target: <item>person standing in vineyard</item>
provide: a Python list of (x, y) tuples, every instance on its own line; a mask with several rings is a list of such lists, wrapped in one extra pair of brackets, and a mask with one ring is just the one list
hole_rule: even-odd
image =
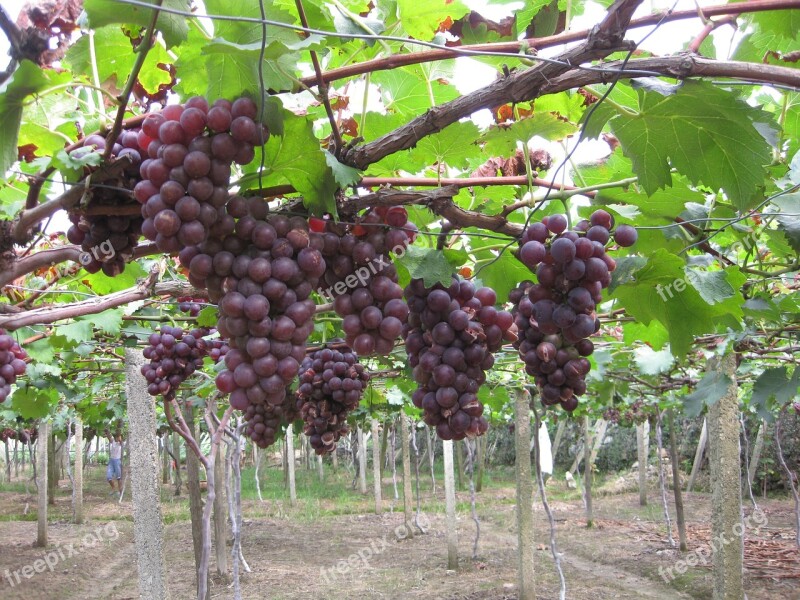
[[(116, 437), (111, 439), (109, 450), (109, 458), (106, 476), (111, 488), (110, 496), (116, 493), (121, 493), (121, 482), (122, 470), (121, 466), (122, 448), (122, 436), (118, 433)], [(117, 483), (116, 489), (114, 483), (115, 478)]]

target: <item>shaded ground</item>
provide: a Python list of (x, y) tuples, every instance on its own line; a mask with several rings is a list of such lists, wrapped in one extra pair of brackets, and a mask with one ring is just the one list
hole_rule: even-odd
[[(403, 540), (402, 502), (393, 501), (391, 484), (385, 486), (387, 513), (380, 516), (370, 514), (371, 500), (352, 492), (344, 476), (314, 487), (311, 472), (299, 471), (301, 503), (293, 510), (282, 499), (248, 500), (245, 507), (244, 554), (253, 571), (242, 575), (243, 598), (285, 600), (314, 598), (423, 599), (516, 599), (516, 550), (514, 489), (507, 483), (490, 486), (477, 497), (481, 528), (477, 561), (471, 559), (475, 528), (469, 512), (469, 493), (459, 492), (459, 571), (447, 571), (442, 491), (424, 492), (422, 519), (428, 533)], [(70, 501), (65, 481), (55, 507), (51, 507), (50, 548), (54, 567), (26, 579), (20, 570), (45, 554), (31, 545), (36, 535), (35, 498), (23, 490), (0, 492), (0, 598), (4, 600), (138, 599), (130, 501), (117, 502), (107, 496), (100, 468), (90, 474), (86, 497), (88, 522), (80, 527), (69, 523)], [(710, 598), (710, 568), (699, 565), (667, 582), (658, 574), (674, 567), (681, 554), (667, 545), (659, 497), (651, 492), (651, 506), (639, 507), (637, 493), (595, 499), (595, 527), (586, 529), (581, 501), (555, 484), (549, 488), (570, 600)], [(169, 584), (173, 599), (192, 599), (194, 587), (192, 544), (185, 496), (175, 501), (169, 488), (163, 490)], [(800, 562), (793, 540), (791, 502), (768, 500), (760, 503), (768, 518), (766, 526), (748, 532), (748, 539), (781, 543), (790, 553), (783, 556)], [(549, 548), (549, 528), (540, 503), (535, 506), (537, 555), (537, 597), (544, 599), (558, 598), (558, 582)], [(800, 583), (797, 579), (774, 581), (756, 570), (747, 572), (748, 599), (800, 598)], [(705, 494), (690, 494), (686, 500), (690, 551), (708, 542), (709, 500)], [(213, 578), (212, 598), (233, 598), (233, 591), (225, 581)], [(279, 474), (269, 474), (279, 489)], [(68, 557), (68, 544), (73, 544), (75, 555)], [(302, 500), (305, 483), (311, 497)], [(21, 573), (17, 584), (14, 571)]]

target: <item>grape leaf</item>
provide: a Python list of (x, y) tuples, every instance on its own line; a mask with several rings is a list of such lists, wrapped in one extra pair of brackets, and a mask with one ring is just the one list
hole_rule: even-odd
[(627, 322), (623, 324), (623, 341), (628, 345), (632, 345), (639, 341), (644, 341), (652, 348), (657, 351), (662, 349), (668, 341), (669, 335), (667, 331), (661, 323), (657, 321), (652, 321), (649, 325), (633, 322)]
[(265, 148), (265, 168), (264, 175), (273, 179), (289, 181), (303, 197), (304, 204), (313, 214), (336, 213), (336, 204), (334, 195), (337, 189), (335, 177), (327, 162), (324, 151), (320, 147), (320, 141), (313, 135), (313, 125), (307, 118), (293, 114), (289, 111), (284, 111), (284, 136), (271, 136)]
[(397, 0), (397, 6), (400, 20), (405, 30), (410, 36), (420, 40), (428, 41), (432, 39), (439, 25), (449, 17), (454, 21), (459, 19), (468, 13), (469, 9), (459, 0), (427, 0), (423, 1), (415, 0)]
[(26, 59), (19, 62), (19, 66), (6, 83), (4, 88), (0, 93), (0, 131), (4, 132), (0, 139), (0, 174), (4, 174), (17, 159), (17, 144), (23, 110), (23, 102), (28, 96), (44, 89), (53, 84), (53, 77), (59, 77), (51, 72), (46, 72), (34, 63)]
[(447, 250), (442, 251), (431, 248), (424, 248), (416, 246), (409, 246), (404, 254), (395, 258), (395, 263), (399, 268), (399, 274), (404, 275), (401, 279), (401, 285), (407, 283), (409, 279), (422, 279), (426, 287), (431, 287), (437, 283), (449, 285), (456, 270), (466, 262), (468, 256), (463, 251)]
[(753, 14), (751, 18), (753, 24), (757, 25), (759, 29), (762, 33), (770, 33), (777, 37), (792, 40), (797, 39), (800, 32), (800, 10), (784, 10), (780, 11), (766, 11)]
[(767, 122), (768, 114), (747, 104), (736, 94), (709, 83), (686, 81), (678, 93), (668, 96), (640, 91), (640, 104), (638, 113), (619, 113), (610, 120), (611, 129), (619, 139), (624, 152), (631, 159), (640, 183), (648, 194), (672, 184), (671, 165), (675, 167), (693, 183), (722, 189), (738, 209), (745, 210), (754, 206), (758, 188), (764, 184), (765, 166), (771, 161), (771, 148), (755, 125)]
[[(124, 34), (121, 28), (116, 26), (98, 27), (94, 33), (95, 62), (99, 81), (103, 83), (113, 80), (118, 88), (123, 86), (136, 60), (136, 55), (133, 51), (130, 38)], [(174, 62), (162, 44), (155, 44), (149, 51), (138, 77), (139, 81), (146, 91), (153, 93), (158, 90), (159, 85), (171, 83), (171, 76), (165, 69), (157, 68), (159, 63), (166, 65)], [(92, 73), (91, 41), (89, 36), (81, 36), (68, 50), (65, 57), (66, 66), (76, 73)]]
[(795, 367), (793, 377), (789, 377), (785, 366), (771, 367), (764, 370), (753, 385), (750, 402), (755, 406), (759, 416), (770, 421), (774, 420), (772, 409), (775, 403), (780, 408), (792, 401), (797, 395), (800, 384), (800, 368)]
[(465, 167), (468, 160), (480, 156), (481, 152), (479, 147), (474, 143), (478, 136), (478, 127), (473, 123), (468, 121), (454, 123), (438, 133), (424, 138), (418, 142), (412, 153), (424, 155), (423, 164), (429, 165), (445, 163), (451, 167), (460, 168)]
[(75, 321), (82, 322), (89, 322), (98, 330), (109, 335), (114, 336), (119, 335), (123, 321), (124, 306), (119, 308), (109, 309), (97, 314), (78, 317)]
[(201, 310), (197, 317), (197, 324), (202, 327), (215, 327), (218, 319), (218, 310), (216, 306), (207, 306)]
[[(483, 285), (491, 288), (496, 292), (499, 304), (507, 301), (509, 292), (521, 281), (532, 279), (533, 273), (510, 252), (506, 250), (496, 261), (486, 264), (478, 270), (476, 274), (480, 279)], [(477, 254), (482, 257), (489, 256), (488, 252)]]
[(639, 346), (634, 351), (634, 361), (640, 372), (645, 375), (656, 375), (668, 372), (674, 363), (674, 358), (668, 348), (658, 351), (654, 351), (650, 346)]
[(349, 166), (345, 165), (338, 161), (334, 155), (327, 151), (324, 152), (327, 165), (331, 169), (336, 181), (340, 188), (345, 188), (359, 182), (361, 178), (360, 172), (356, 169)]
[(90, 340), (93, 338), (93, 331), (92, 322), (83, 320), (85, 321), (76, 321), (72, 323), (56, 326), (55, 331), (56, 335), (62, 336), (72, 342), (78, 343)]
[(206, 94), (209, 98), (231, 98), (245, 93), (258, 97), (261, 89), (261, 81), (258, 68), (260, 63), (264, 88), (281, 89), (294, 87), (294, 81), (291, 75), (299, 59), (298, 49), (321, 49), (318, 36), (313, 36), (306, 39), (295, 41), (290, 44), (270, 39), (262, 54), (261, 41), (245, 44), (232, 42), (220, 37), (205, 45), (202, 53), (207, 56), (206, 67), (208, 74), (208, 86)]
[(578, 131), (576, 126), (560, 119), (550, 113), (537, 113), (532, 116), (518, 121), (507, 127), (492, 127), (483, 137), (485, 153), (491, 156), (510, 156), (516, 149), (518, 141), (525, 143), (534, 136), (539, 136), (549, 140), (559, 140)]
[[(153, 19), (153, 10), (144, 7), (119, 3), (113, 0), (84, 0), (83, 7), (90, 27), (96, 29), (105, 25), (121, 23), (147, 27)], [(160, 12), (155, 27), (161, 32), (167, 47), (177, 46), (187, 39), (188, 27), (186, 17), (172, 13)], [(160, 6), (181, 11), (188, 11), (188, 2), (184, 0), (163, 0)], [(154, 0), (140, 0), (149, 4), (154, 4)]]
[(19, 387), (12, 393), (10, 406), (18, 415), (24, 419), (36, 419), (45, 417), (49, 414), (51, 409), (58, 401), (58, 392), (54, 389), (37, 389), (36, 387), (27, 385)]
[(714, 332), (729, 327), (735, 329), (741, 328), (743, 298), (740, 291), (745, 278), (740, 271), (731, 269), (725, 271), (727, 282), (735, 292), (728, 298), (712, 305), (705, 301), (698, 291), (687, 280), (683, 260), (664, 249), (659, 249), (649, 257), (647, 264), (632, 273), (630, 279), (616, 288), (610, 297), (617, 299), (630, 315), (645, 325), (657, 320), (667, 329), (673, 355), (679, 358), (686, 356), (695, 336)]
[(688, 418), (693, 418), (699, 415), (702, 411), (704, 407), (710, 407), (720, 400), (727, 392), (730, 387), (733, 383), (730, 377), (726, 373), (715, 369), (705, 374), (703, 378), (697, 385), (694, 391), (684, 397), (684, 412)]
[(728, 281), (726, 272), (722, 271), (707, 271), (685, 267), (686, 279), (698, 292), (703, 299), (709, 304), (714, 304), (721, 302), (734, 296), (735, 291)]
[[(371, 82), (379, 86), (386, 110), (391, 113), (398, 113), (405, 116), (415, 116), (431, 107), (431, 92), (433, 95), (433, 101), (438, 104), (457, 98), (458, 93), (454, 86), (441, 84), (437, 81), (427, 82), (419, 69), (412, 71), (410, 67), (374, 73), (371, 78)], [(367, 118), (368, 123), (372, 117)]]
[(788, 242), (796, 252), (800, 252), (800, 217), (796, 216), (800, 213), (800, 193), (793, 193), (774, 200), (773, 203), (781, 209), (776, 218), (780, 226), (780, 230), (784, 233)]
[(94, 291), (100, 295), (105, 295), (109, 293), (126, 289), (135, 286), (137, 279), (147, 276), (145, 270), (136, 262), (131, 262), (126, 264), (124, 271), (115, 277), (108, 277), (101, 271), (94, 274), (87, 274), (82, 278)]

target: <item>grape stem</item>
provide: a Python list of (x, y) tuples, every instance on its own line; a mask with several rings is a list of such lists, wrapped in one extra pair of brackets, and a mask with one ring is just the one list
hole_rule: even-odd
[(112, 153), (114, 144), (121, 133), (128, 101), (132, 93), (133, 88), (138, 78), (139, 73), (143, 66), (149, 51), (155, 42), (154, 37), (156, 25), (163, 0), (155, 0), (152, 17), (143, 36), (138, 49), (137, 57), (122, 93), (118, 96), (119, 106), (113, 126), (106, 139), (106, 146), (104, 154), (104, 158), (108, 160)]
[[(338, 125), (329, 100), (329, 90), (328, 85), (323, 78), (321, 66), (316, 51), (310, 49), (310, 54), (313, 66), (316, 76), (316, 81), (320, 98), (325, 108), (330, 123), (332, 128), (332, 134), (334, 141), (333, 155), (338, 158), (343, 147), (341, 135)], [(303, 5), (302, 0), (295, 0), (295, 2), (301, 23), (304, 27), (308, 28), (308, 22)]]

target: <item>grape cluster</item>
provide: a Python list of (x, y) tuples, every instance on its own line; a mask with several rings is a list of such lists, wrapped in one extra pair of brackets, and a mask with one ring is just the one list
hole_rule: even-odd
[(197, 317), (202, 309), (202, 305), (206, 303), (206, 299), (202, 298), (194, 298), (191, 296), (181, 296), (177, 298), (179, 305), (179, 310), (193, 317)]
[(402, 253), (416, 237), (417, 227), (408, 220), (407, 211), (402, 207), (379, 207), (369, 210), (350, 227), (311, 219), (311, 227), (323, 232), (323, 254), (328, 266), (323, 280), (327, 288), (318, 290), (323, 297), (332, 301), (335, 312), (343, 318), (342, 327), (346, 336), (346, 342), (360, 357), (375, 353), (386, 355), (391, 351), (408, 317), (408, 308), (402, 299), (403, 289), (398, 285), (397, 271), (389, 255)]
[(14, 338), (6, 333), (4, 330), (0, 329), (0, 403), (4, 402), (10, 393), (12, 384), (16, 382), (17, 377), (23, 375), (26, 370), (26, 363), (27, 353), (22, 349)]
[(25, 444), (31, 444), (35, 443), (38, 438), (38, 429), (34, 427), (29, 429), (27, 428), (19, 429), (16, 433), (16, 439)]
[(282, 423), (295, 421), (295, 415), (291, 406), (286, 403), (278, 405), (263, 404), (249, 404), (244, 411), (244, 417), (247, 423), (244, 433), (261, 448), (265, 448), (273, 444)]
[[(141, 234), (142, 218), (138, 216), (110, 215), (95, 215), (72, 213), (69, 217), (73, 225), (66, 231), (69, 242), (81, 246), (84, 253), (81, 257), (81, 263), (88, 272), (95, 273), (101, 270), (108, 276), (115, 276), (124, 270), (126, 262), (130, 259)], [(92, 206), (120, 207), (129, 203), (130, 193), (140, 181), (139, 172), (145, 146), (140, 146), (140, 140), (145, 143), (141, 130), (128, 130), (122, 132), (111, 153), (112, 158), (130, 157), (131, 163), (118, 177), (91, 188)], [(94, 133), (83, 140), (83, 146), (71, 152), (72, 156), (82, 156), (92, 152), (103, 153), (106, 147), (106, 139)]]
[(500, 349), (504, 340), (513, 341), (516, 337), (512, 316), (509, 312), (495, 309), (496, 293), (490, 288), (484, 287), (476, 290), (472, 282), (454, 279), (448, 288), (438, 283), (431, 288), (426, 287), (421, 279), (413, 279), (404, 292), (410, 312), (405, 333), (405, 343), (413, 376), (419, 387), (411, 396), (415, 406), (423, 409), (425, 423), (435, 427), (440, 438), (456, 440), (483, 434), (489, 427), (483, 415), (483, 406), (477, 396), (480, 385), (486, 381), (485, 372), (494, 365), (494, 353)]
[(346, 421), (347, 415), (357, 407), (367, 383), (369, 376), (355, 354), (348, 347), (338, 344), (333, 348), (325, 348), (316, 351), (306, 357), (301, 364), (297, 394), (297, 408), (305, 423), (304, 432), (318, 455), (333, 452), (340, 437), (348, 431)]
[[(195, 286), (208, 288), (210, 300), (219, 302), (218, 331), (230, 341), (231, 349), (225, 357), (226, 369), (218, 374), (216, 381), (219, 390), (230, 395), (230, 405), (248, 414), (248, 406), (266, 404), (276, 408), (287, 403), (286, 387), (294, 381), (305, 354), (305, 343), (313, 330), (316, 305), (310, 297), (326, 267), (321, 251), (323, 242), (321, 235), (308, 230), (308, 223), (303, 217), (267, 216), (266, 202), (233, 196), (224, 209), (233, 226), (215, 230), (213, 237), (201, 244), (184, 249), (179, 257), (183, 265), (188, 265), (190, 280)], [(254, 429), (250, 439), (265, 447), (270, 441)], [(280, 414), (286, 414), (289, 408), (283, 406)]]
[[(563, 215), (552, 215), (530, 225), (523, 233), (518, 258), (535, 273), (539, 283), (523, 282), (510, 293), (519, 335), (516, 346), (529, 374), (534, 376), (545, 405), (559, 404), (567, 411), (573, 411), (578, 405), (577, 397), (586, 392), (585, 378), (591, 368), (588, 358), (593, 352), (594, 346), (588, 338), (599, 330), (600, 324), (595, 312), (596, 304), (601, 302), (601, 290), (609, 285), (616, 263), (606, 252), (606, 245), (610, 242), (613, 219), (606, 211), (596, 210), (589, 220), (580, 222), (574, 231), (567, 231), (567, 218)], [(636, 242), (636, 230), (629, 226), (619, 226), (613, 236), (618, 246), (627, 247)]]
[(192, 97), (183, 105), (169, 105), (161, 112), (148, 115), (142, 123), (143, 143), (147, 142), (147, 157), (140, 165), (141, 180), (134, 189), (134, 196), (142, 205), (142, 233), (165, 253), (175, 253), (188, 246), (200, 244), (206, 240), (212, 227), (224, 217), (224, 209), (229, 197), (227, 188), (230, 182), (232, 163), (247, 164), (254, 159), (254, 145), (261, 145), (267, 141), (269, 134), (266, 128), (256, 122), (257, 108), (254, 102), (246, 97), (235, 101), (217, 100), (211, 107), (203, 97)]
[(148, 383), (147, 392), (154, 396), (162, 395), (167, 400), (173, 399), (180, 384), (198, 369), (202, 367), (204, 358), (209, 355), (215, 362), (227, 353), (227, 344), (219, 339), (204, 339), (211, 332), (206, 328), (198, 328), (186, 332), (182, 328), (163, 325), (159, 332), (152, 333), (148, 339), (148, 345), (142, 353), (150, 362), (141, 366), (141, 372)]

